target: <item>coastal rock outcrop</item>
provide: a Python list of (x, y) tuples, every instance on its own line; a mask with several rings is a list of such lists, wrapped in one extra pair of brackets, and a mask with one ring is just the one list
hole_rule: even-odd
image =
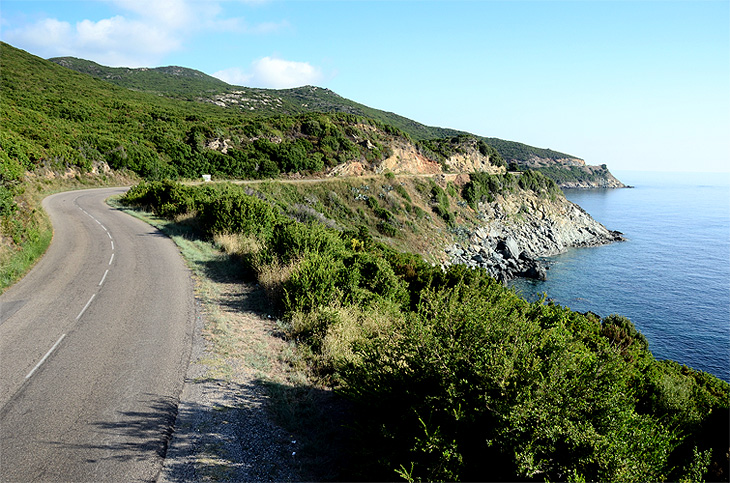
[(610, 172), (606, 164), (596, 165), (589, 165), (582, 159), (574, 157), (542, 157), (531, 153), (526, 160), (519, 160), (506, 156), (505, 161), (519, 165), (523, 169), (541, 170), (555, 180), (559, 187), (566, 189), (623, 188), (627, 187)]
[(479, 204), (479, 216), (483, 223), (479, 228), (461, 234), (466, 241), (446, 247), (446, 253), (451, 263), (484, 268), (494, 277), (502, 282), (518, 277), (546, 279), (547, 268), (541, 258), (559, 254), (570, 248), (596, 246), (625, 240), (620, 232), (610, 230), (595, 220), (579, 206), (562, 197), (552, 199), (542, 198), (536, 195), (523, 192), (504, 196), (497, 196), (493, 202)]
[(617, 188), (627, 188), (627, 186), (610, 173), (606, 165), (595, 166), (593, 165), (584, 165), (586, 166), (574, 167), (570, 169), (579, 171), (579, 174), (573, 179), (564, 179), (559, 181), (558, 184), (562, 189), (585, 189), (608, 188), (612, 189)]

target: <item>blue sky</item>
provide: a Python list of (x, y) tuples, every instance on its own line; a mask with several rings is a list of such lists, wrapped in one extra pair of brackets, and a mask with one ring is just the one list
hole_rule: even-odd
[(606, 163), (613, 170), (730, 171), (730, 1), (708, 1), (382, 1), (152, 0), (62, 1), (1, 1), (0, 39), (41, 57), (69, 55), (113, 66), (149, 66), (178, 65), (197, 69), (238, 85), (279, 88), (310, 84), (326, 87), (343, 96), (376, 108), (395, 112), (425, 124), (448, 127), (570, 153), (592, 164)]

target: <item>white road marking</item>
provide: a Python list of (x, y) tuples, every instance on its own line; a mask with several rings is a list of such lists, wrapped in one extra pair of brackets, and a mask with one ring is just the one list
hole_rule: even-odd
[(112, 239), (112, 238), (111, 234), (107, 231), (107, 233), (110, 239)]
[(100, 282), (99, 281), (99, 286), (101, 286), (104, 282), (106, 277), (109, 272), (109, 270), (107, 269), (104, 274)]
[(76, 320), (79, 320), (80, 318), (87, 309), (93, 300), (95, 296), (95, 294), (93, 294), (90, 299), (76, 318)]
[(111, 248), (113, 252), (114, 249), (114, 243), (112, 239), (111, 244)]
[(114, 258), (114, 254), (113, 252), (109, 261), (109, 265), (111, 265)]
[(66, 334), (63, 334), (59, 339), (45, 355), (36, 365), (26, 376), (25, 379), (29, 379), (34, 373), (45, 361), (57, 347), (64, 338), (65, 338)]

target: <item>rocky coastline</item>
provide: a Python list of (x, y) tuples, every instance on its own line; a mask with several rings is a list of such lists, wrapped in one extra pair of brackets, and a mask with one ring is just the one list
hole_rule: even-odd
[(598, 246), (625, 240), (622, 233), (610, 230), (595, 220), (579, 206), (562, 197), (551, 200), (524, 193), (517, 195), (499, 196), (494, 202), (479, 205), (480, 219), (484, 222), (478, 228), (462, 232), (462, 241), (445, 248), (448, 264), (462, 264), (467, 266), (484, 268), (496, 279), (503, 282), (519, 277), (546, 280), (548, 268), (543, 258), (561, 253), (571, 248)]

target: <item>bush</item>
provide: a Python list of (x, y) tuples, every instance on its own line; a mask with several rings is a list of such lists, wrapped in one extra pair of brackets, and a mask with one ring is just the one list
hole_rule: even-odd
[(514, 177), (508, 173), (504, 175), (491, 175), (487, 173), (472, 173), (470, 176), (470, 181), (466, 184), (462, 190), (462, 196), (469, 204), (473, 208), (476, 210), (478, 203), (486, 201), (491, 203), (496, 195), (512, 191), (515, 185)]
[[(409, 318), (398, 337), (371, 340), (355, 352), (362, 364), (351, 364), (342, 370), (343, 391), (363, 406), (360, 440), (372, 453), (366, 457), (383, 464), (360, 476), (370, 479), (386, 479), (396, 471), (412, 480), (483, 480), (547, 478), (551, 479), (656, 480), (665, 477), (667, 459), (677, 435), (651, 419), (636, 413), (627, 394), (628, 369), (617, 353), (610, 350), (596, 353), (588, 349), (564, 324), (568, 310), (553, 306), (531, 306), (493, 281), (475, 287), (459, 282), (453, 289), (433, 288), (423, 291), (418, 311)], [(551, 330), (543, 330), (541, 320), (548, 319)]]
[[(304, 258), (288, 280), (283, 283), (284, 307), (285, 313), (289, 318), (297, 312), (309, 313), (316, 308), (341, 301), (343, 297), (341, 290), (337, 287), (337, 282), (344, 267), (342, 259), (336, 260), (316, 252), (310, 252)], [(298, 335), (308, 341), (321, 340), (325, 332), (314, 332), (310, 330)]]
[(408, 192), (405, 188), (405, 187), (399, 184), (395, 185), (394, 189), (402, 198), (410, 203), (412, 202), (412, 200)]
[(431, 194), (435, 204), (432, 208), (433, 211), (446, 222), (448, 226), (453, 226), (455, 222), (455, 217), (454, 213), (450, 211), (450, 204), (447, 193), (438, 185), (434, 184), (431, 189)]
[(290, 315), (297, 311), (308, 312), (318, 307), (333, 304), (351, 304), (365, 306), (377, 300), (388, 300), (400, 305), (407, 303), (408, 297), (404, 283), (399, 279), (385, 259), (374, 253), (351, 251), (346, 248), (341, 239), (335, 237), (327, 230), (299, 224), (291, 223), (288, 230), (277, 230), (271, 244), (272, 248), (283, 259), (295, 257), (302, 260), (296, 271), (284, 285), (285, 297), (285, 312)]
[(407, 293), (404, 283), (396, 275), (388, 261), (377, 254), (365, 252), (355, 252), (343, 258), (344, 266), (348, 268), (341, 275), (339, 283), (345, 296), (344, 301), (351, 304), (366, 305), (378, 298), (392, 301), (399, 305), (403, 305), (407, 300)]
[(377, 229), (380, 233), (384, 235), (392, 238), (397, 236), (398, 232), (398, 227), (393, 224), (391, 221), (386, 221), (380, 220), (377, 225)]
[(123, 197), (123, 201), (130, 204), (147, 207), (157, 214), (165, 218), (171, 219), (176, 216), (182, 214), (195, 210), (195, 202), (192, 189), (178, 183), (167, 180), (163, 181), (143, 182), (131, 188)]
[(289, 220), (281, 220), (272, 232), (270, 240), (270, 248), (281, 260), (286, 261), (303, 257), (311, 253), (316, 253), (336, 259), (341, 259), (346, 249), (343, 241), (334, 230), (329, 229), (317, 223), (305, 224)]
[(278, 213), (266, 203), (254, 197), (245, 194), (239, 191), (229, 191), (203, 201), (199, 204), (200, 220), (203, 229), (210, 234), (218, 233), (222, 234), (233, 233), (251, 234), (256, 235), (265, 240), (272, 236), (273, 227), (279, 218)]

